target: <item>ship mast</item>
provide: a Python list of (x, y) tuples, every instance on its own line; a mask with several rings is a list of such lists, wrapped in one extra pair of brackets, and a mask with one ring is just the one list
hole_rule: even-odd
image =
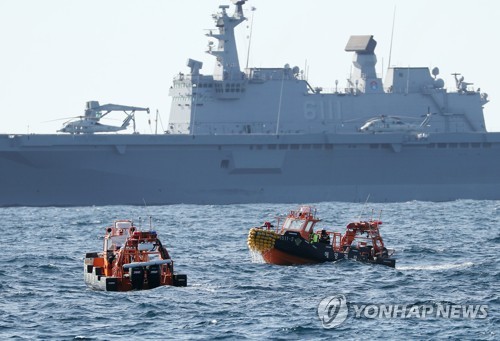
[(235, 80), (243, 78), (240, 68), (234, 32), (235, 27), (237, 26), (246, 19), (243, 13), (243, 6), (247, 0), (232, 0), (236, 7), (233, 15), (229, 16), (227, 13), (228, 5), (222, 5), (218, 7), (222, 10), (213, 16), (218, 32), (216, 33), (210, 31), (207, 36), (218, 40), (217, 50), (214, 50), (212, 44), (209, 44), (208, 53), (216, 57), (217, 61), (215, 65), (214, 80)]

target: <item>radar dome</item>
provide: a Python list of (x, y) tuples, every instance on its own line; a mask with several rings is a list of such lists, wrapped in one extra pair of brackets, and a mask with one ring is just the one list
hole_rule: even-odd
[(439, 76), (439, 69), (438, 67), (434, 67), (432, 70), (432, 74), (435, 78), (438, 74)]
[(439, 89), (444, 88), (444, 80), (440, 78), (434, 81), (434, 88), (435, 88)]

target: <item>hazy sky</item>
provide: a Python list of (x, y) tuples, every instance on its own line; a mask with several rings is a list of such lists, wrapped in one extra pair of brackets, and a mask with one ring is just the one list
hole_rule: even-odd
[[(86, 100), (98, 100), (102, 104), (110, 103), (149, 107), (154, 113), (158, 108), (165, 128), (171, 102), (168, 92), (173, 77), (180, 71), (187, 72), (186, 62), (189, 57), (204, 62), (202, 73), (212, 73), (215, 59), (205, 53), (208, 41), (204, 30), (213, 28), (212, 14), (216, 12), (220, 4), (231, 4), (228, 0), (0, 0), (0, 133), (53, 133), (65, 122), (59, 119), (83, 114)], [(352, 55), (343, 51), (349, 36), (356, 34), (373, 34), (378, 43), (376, 51), (378, 57), (377, 72), (382, 73), (382, 66), (387, 67), (389, 56), (393, 13), (396, 6), (396, 16), (391, 65), (439, 67), (447, 88), (453, 90), (455, 85), (451, 74), (457, 72), (489, 95), (490, 102), (485, 107), (486, 126), (489, 131), (500, 131), (500, 73), (498, 64), (500, 21), (500, 0), (420, 0), (416, 1), (374, 0), (341, 1), (325, 0), (250, 0), (245, 7), (255, 6), (249, 66), (280, 67), (287, 63), (293, 66), (308, 67), (309, 81), (313, 87), (333, 88), (336, 79), (342, 86), (349, 73)], [(237, 33), (241, 65), (245, 67), (250, 20), (241, 24)], [(138, 128), (142, 133), (150, 132), (145, 113), (138, 113)], [(115, 119), (125, 118), (116, 113)]]

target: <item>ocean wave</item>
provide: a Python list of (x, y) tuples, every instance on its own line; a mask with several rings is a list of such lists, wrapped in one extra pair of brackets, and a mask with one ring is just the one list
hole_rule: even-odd
[(466, 262), (462, 263), (458, 263), (434, 264), (428, 264), (408, 266), (396, 266), (397, 270), (405, 271), (406, 270), (419, 270), (440, 271), (454, 269), (462, 269), (471, 267), (475, 264), (471, 262)]

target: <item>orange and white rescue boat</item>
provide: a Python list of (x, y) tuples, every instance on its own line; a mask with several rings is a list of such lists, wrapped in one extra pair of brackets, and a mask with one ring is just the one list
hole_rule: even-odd
[(315, 229), (317, 223), (322, 221), (315, 216), (315, 210), (309, 206), (302, 206), (299, 210), (290, 212), (285, 219), (281, 227), (277, 229), (269, 222), (264, 223), (261, 227), (254, 227), (249, 231), (248, 240), (248, 246), (251, 251), (259, 253), (266, 263), (281, 265), (307, 264), (346, 259), (351, 259), (367, 263), (378, 264), (395, 267), (396, 260), (392, 257), (394, 250), (386, 249), (378, 227), (383, 223), (379, 221), (361, 221), (348, 223), (344, 234), (337, 232), (328, 232), (324, 229)]
[(147, 289), (168, 285), (187, 286), (187, 275), (174, 274), (174, 263), (169, 254), (158, 238), (156, 230), (140, 231), (131, 220), (118, 220), (111, 226), (105, 229), (103, 252), (86, 253), (84, 264), (84, 278), (86, 283), (94, 289), (110, 291), (123, 291)]

